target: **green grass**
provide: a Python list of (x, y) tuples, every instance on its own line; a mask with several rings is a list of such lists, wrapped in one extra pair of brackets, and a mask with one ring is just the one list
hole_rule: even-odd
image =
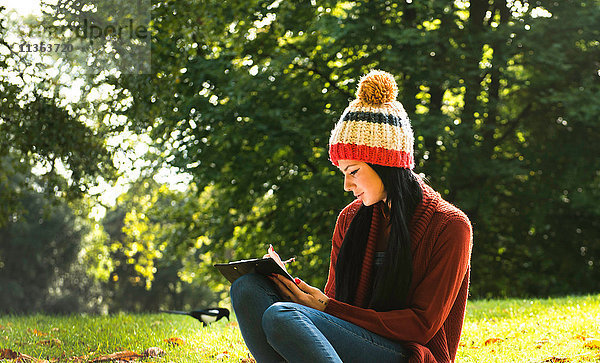
[[(8, 349), (42, 359), (64, 362), (73, 357), (86, 357), (83, 362), (111, 353), (128, 350), (140, 353), (149, 347), (159, 347), (166, 352), (160, 357), (140, 360), (150, 362), (208, 362), (217, 360), (225, 362), (237, 362), (249, 356), (235, 322), (220, 321), (204, 329), (194, 318), (161, 314), (120, 314), (108, 316), (52, 316), (42, 315), (20, 316), (0, 316), (0, 348)], [(600, 361), (600, 348), (586, 348), (586, 338), (600, 338), (600, 295), (580, 297), (569, 297), (557, 299), (469, 301), (467, 315), (457, 358), (457, 362), (543, 362), (555, 358), (564, 358), (569, 362), (587, 362)], [(167, 342), (168, 338), (180, 338), (185, 342), (181, 345), (174, 345)]]
[[(473, 301), (468, 303), (467, 314), (457, 358), (458, 362), (542, 362), (551, 358), (564, 358), (571, 362), (600, 362), (600, 349), (585, 348), (590, 338), (600, 339), (600, 295), (551, 299)], [(502, 339), (494, 343), (485, 341), (495, 338)]]
[[(0, 316), (0, 348), (8, 349), (37, 358), (66, 362), (72, 357), (88, 356), (83, 362), (111, 353), (128, 350), (139, 353), (151, 347), (158, 347), (164, 350), (165, 354), (158, 358), (143, 359), (140, 361), (165, 362), (210, 362), (222, 357), (224, 362), (237, 362), (248, 357), (248, 351), (243, 342), (236, 322), (220, 321), (204, 329), (197, 320), (190, 317), (162, 314), (120, 314), (108, 316), (51, 316), (43, 315), (21, 316)], [(183, 344), (179, 345), (166, 342), (171, 338), (183, 339)], [(60, 341), (52, 344), (53, 338)]]

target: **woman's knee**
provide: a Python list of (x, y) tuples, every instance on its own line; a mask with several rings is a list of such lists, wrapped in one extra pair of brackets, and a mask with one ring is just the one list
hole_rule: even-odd
[(242, 301), (246, 300), (256, 293), (256, 290), (260, 284), (265, 284), (265, 279), (263, 276), (253, 273), (249, 273), (240, 277), (233, 282), (230, 288), (230, 294), (232, 302), (234, 305)]
[(280, 333), (282, 328), (286, 328), (286, 327), (291, 321), (292, 317), (290, 317), (296, 313), (295, 303), (285, 302), (278, 302), (271, 305), (264, 313), (262, 319), (262, 325), (263, 329), (268, 336)]
[(281, 331), (281, 313), (282, 309), (281, 305), (284, 303), (276, 303), (267, 308), (262, 317), (262, 327), (268, 339), (279, 331)]

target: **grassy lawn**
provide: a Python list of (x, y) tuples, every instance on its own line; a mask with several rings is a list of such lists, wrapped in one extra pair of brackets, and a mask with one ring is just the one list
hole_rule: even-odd
[(458, 362), (600, 362), (600, 347), (596, 339), (600, 339), (600, 295), (580, 297), (569, 297), (554, 299), (472, 301), (468, 303), (467, 315), (457, 358)]
[[(122, 351), (141, 353), (150, 347), (158, 347), (164, 351), (160, 356), (139, 358), (139, 362), (205, 362), (216, 361), (231, 362), (250, 361), (236, 322), (220, 321), (206, 328), (191, 317), (160, 314), (121, 314), (109, 316), (82, 316), (60, 317), (40, 315), (24, 316), (0, 316), (0, 349), (6, 349), (53, 362), (89, 362), (109, 354)], [(600, 362), (600, 342), (592, 339), (600, 339), (600, 295), (592, 296), (537, 300), (497, 300), (469, 302), (466, 322), (457, 358), (459, 362)]]

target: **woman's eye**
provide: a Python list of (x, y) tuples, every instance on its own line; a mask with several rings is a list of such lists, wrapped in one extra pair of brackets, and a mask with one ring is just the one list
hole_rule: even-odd
[(349, 174), (353, 176), (360, 170), (360, 169), (357, 169), (353, 171)]

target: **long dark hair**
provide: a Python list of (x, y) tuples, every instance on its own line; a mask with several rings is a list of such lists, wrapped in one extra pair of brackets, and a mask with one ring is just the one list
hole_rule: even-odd
[[(409, 224), (416, 208), (422, 199), (422, 191), (416, 175), (408, 169), (368, 164), (378, 175), (382, 181), (387, 195), (387, 199), (384, 208), (389, 208), (390, 221), (391, 227), (383, 265), (379, 268), (375, 276), (369, 307), (379, 311), (385, 311), (405, 307), (412, 275), (412, 267), (411, 244)], [(353, 219), (347, 231), (339, 252), (335, 269), (336, 283), (336, 299), (348, 303), (353, 303), (358, 285), (362, 263), (369, 234), (372, 219), (373, 207), (363, 205)]]

